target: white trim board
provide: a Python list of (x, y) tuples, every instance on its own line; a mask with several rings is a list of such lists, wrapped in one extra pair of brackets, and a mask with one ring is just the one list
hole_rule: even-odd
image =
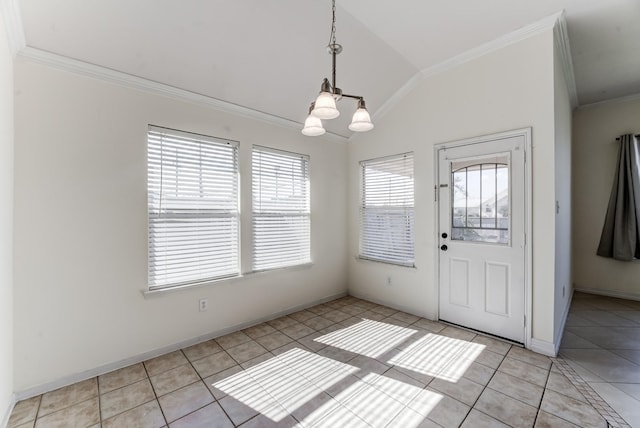
[(374, 303), (385, 306), (420, 317), (435, 321), (437, 320), (437, 314), (425, 311), (416, 311), (416, 310), (402, 305), (398, 305), (394, 303), (374, 298), (364, 293), (355, 292), (351, 290), (347, 293), (351, 296)]
[(537, 339), (532, 337), (529, 349), (540, 354), (546, 355), (552, 357), (556, 357), (557, 353), (556, 348), (557, 350), (557, 345), (553, 343), (542, 340)]
[(606, 106), (611, 104), (615, 104), (627, 102), (640, 101), (640, 93), (625, 96), (596, 102), (587, 104), (581, 105), (576, 110), (584, 110)]
[(565, 330), (566, 323), (570, 310), (572, 300), (574, 291), (572, 288), (571, 294), (567, 300), (567, 304), (563, 312), (562, 318), (556, 328), (554, 336), (554, 341), (555, 352), (554, 356), (558, 355), (559, 349), (562, 342), (563, 335)]
[(14, 394), (16, 400), (18, 401), (26, 399), (75, 383), (98, 376), (169, 353), (175, 351), (218, 337), (237, 331), (289, 314), (323, 303), (337, 299), (349, 295), (346, 291), (332, 295), (307, 303), (286, 309), (261, 318), (228, 327), (203, 335), (160, 348), (146, 352), (121, 360), (81, 372), (65, 376), (56, 380), (19, 391)]
[[(372, 121), (376, 122), (386, 115), (389, 112), (395, 108), (404, 97), (412, 92), (418, 85), (422, 81), (424, 77), (421, 71), (418, 71), (381, 105), (372, 115)], [(355, 134), (350, 137), (350, 140), (354, 138)]]
[(16, 56), (20, 51), (26, 47), (26, 43), (23, 25), (18, 0), (0, 0), (0, 14), (4, 19), (10, 50), (13, 56)]
[(0, 421), (0, 428), (6, 428), (8, 425), (9, 420), (16, 403), (17, 403), (16, 394), (12, 394), (11, 397), (8, 407), (3, 417)]
[[(390, 111), (425, 78), (445, 72), (480, 57), (526, 39), (547, 30), (554, 29), (560, 21), (563, 31), (560, 36), (563, 41), (561, 52), (563, 56), (568, 55), (569, 69), (565, 69), (565, 61), (563, 61), (563, 68), (571, 96), (572, 87), (575, 92), (575, 82), (568, 41), (568, 35), (564, 18), (564, 11), (560, 11), (531, 24), (467, 51), (428, 68), (422, 70), (417, 73), (403, 85), (379, 107), (373, 115), (373, 121), (379, 120)], [(352, 135), (349, 140), (355, 137)]]
[(560, 61), (568, 91), (572, 109), (575, 109), (578, 105), (577, 89), (576, 85), (574, 69), (572, 61), (571, 51), (566, 20), (565, 15), (563, 10), (558, 17), (554, 29), (554, 42), (560, 56)]
[[(74, 59), (28, 46), (18, 53), (16, 57), (75, 74), (100, 80), (125, 87), (167, 97), (176, 100), (207, 107), (223, 112), (235, 114), (239, 116), (260, 121), (269, 124), (289, 129), (294, 129), (299, 132), (302, 128), (303, 124), (284, 118), (214, 98), (136, 76), (101, 66)], [(328, 131), (322, 138), (332, 142), (345, 143), (349, 140), (345, 137)]]
[(452, 58), (421, 71), (421, 74), (425, 77), (436, 75), (483, 56), (534, 36), (548, 30), (553, 29), (558, 21), (562, 17), (563, 13), (562, 11), (553, 14), (533, 23), (472, 49), (462, 53)]
[(617, 298), (629, 300), (640, 301), (640, 293), (635, 293), (621, 292), (613, 290), (606, 290), (591, 288), (585, 288), (574, 285), (574, 292), (581, 292), (589, 294), (599, 295)]

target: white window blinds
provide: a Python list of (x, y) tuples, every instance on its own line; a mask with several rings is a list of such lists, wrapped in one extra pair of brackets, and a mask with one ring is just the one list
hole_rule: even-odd
[(362, 186), (360, 214), (361, 223), (360, 258), (408, 266), (414, 266), (414, 198), (413, 153), (393, 156), (361, 162)]
[(309, 182), (309, 160), (308, 156), (254, 146), (252, 156), (253, 232), (253, 243), (252, 266), (253, 270), (262, 270), (302, 264), (310, 262), (310, 211)]
[(237, 143), (184, 132), (149, 126), (148, 137), (148, 280), (150, 289), (193, 283), (239, 274), (238, 211), (238, 162)]

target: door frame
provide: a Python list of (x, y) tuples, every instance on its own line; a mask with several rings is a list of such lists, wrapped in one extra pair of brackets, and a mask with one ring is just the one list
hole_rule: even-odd
[[(525, 241), (524, 262), (525, 278), (524, 291), (524, 313), (525, 317), (524, 342), (525, 348), (530, 349), (532, 337), (532, 208), (532, 191), (531, 142), (532, 128), (530, 127), (458, 140), (454, 140), (434, 145), (434, 216), (433, 235), (435, 246), (439, 247), (440, 202), (439, 191), (439, 151), (443, 149), (489, 142), (496, 140), (524, 136), (525, 152), (524, 171), (525, 175), (524, 218)], [(437, 303), (436, 315), (439, 320), (440, 304), (440, 251), (434, 251), (434, 258), (435, 267), (434, 272)]]

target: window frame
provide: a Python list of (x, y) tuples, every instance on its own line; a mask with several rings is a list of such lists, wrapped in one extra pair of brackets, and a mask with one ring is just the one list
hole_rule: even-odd
[[(462, 159), (452, 163), (450, 168), (451, 210), (450, 215), (451, 241), (502, 246), (510, 246), (512, 241), (511, 218), (511, 168), (512, 164), (510, 151), (495, 154)], [(485, 207), (489, 210), (483, 211), (483, 173), (494, 170), (494, 202), (495, 212), (493, 217), (488, 217), (482, 214), (492, 212), (489, 205)], [(499, 219), (498, 215), (499, 209), (498, 204), (499, 200), (498, 183), (499, 173), (505, 172), (506, 171), (507, 177), (506, 181), (507, 201), (506, 205), (508, 213), (506, 226), (498, 227)], [(477, 217), (469, 215), (469, 173), (478, 172), (479, 211)], [(465, 184), (461, 193), (465, 193), (465, 215), (456, 217), (455, 203), (457, 186), (455, 180), (456, 175), (463, 173), (465, 178)], [(498, 232), (500, 236), (495, 242), (485, 237), (477, 240), (460, 238), (457, 236), (469, 234), (479, 231), (493, 230)], [(467, 224), (470, 218), (476, 218), (479, 222), (479, 226), (456, 226), (456, 218), (462, 219), (462, 224)], [(494, 227), (483, 226), (483, 219), (494, 218)], [(464, 165), (454, 169), (454, 163)], [(485, 168), (488, 164), (494, 168)], [(502, 232), (506, 232), (504, 238)]]
[[(284, 269), (299, 266), (311, 265), (312, 261), (311, 250), (312, 246), (311, 231), (311, 192), (310, 171), (311, 159), (309, 155), (260, 145), (253, 145), (251, 153), (251, 242), (250, 260), (251, 272), (262, 272), (279, 269)], [(304, 210), (280, 210), (266, 209), (262, 212), (258, 212), (256, 205), (260, 196), (256, 194), (257, 187), (262, 191), (262, 181), (258, 185), (255, 180), (260, 180), (261, 172), (257, 170), (256, 159), (256, 154), (264, 154), (272, 156), (280, 156), (284, 158), (299, 158), (303, 164), (302, 168), (304, 181), (300, 186), (304, 188)], [(301, 238), (305, 244), (305, 251), (300, 258), (293, 260), (289, 263), (282, 261), (278, 263), (274, 262), (270, 264), (264, 263), (258, 263), (257, 244), (258, 239), (257, 218), (263, 217), (266, 218), (279, 216), (300, 219), (306, 219), (306, 234)], [(284, 178), (294, 179), (296, 174), (293, 173)]]
[[(359, 161), (360, 172), (359, 215), (359, 238), (358, 259), (394, 265), (404, 267), (415, 267), (415, 160), (413, 152), (408, 152)], [(411, 165), (411, 184), (411, 203), (402, 205), (392, 204), (377, 206), (368, 206), (366, 202), (367, 198), (367, 167), (377, 165), (393, 167), (393, 162), (400, 161), (410, 159)], [(407, 235), (407, 240), (395, 241), (389, 233), (385, 234), (387, 243), (395, 243), (410, 249), (406, 252), (407, 257), (402, 258), (402, 252), (394, 253), (401, 255), (398, 257), (385, 257), (374, 254), (366, 249), (367, 246), (376, 247), (370, 243), (366, 244), (367, 234), (365, 228), (366, 212), (382, 212), (377, 215), (382, 219), (386, 214), (388, 221), (393, 219), (392, 213), (395, 209), (399, 212), (404, 211), (404, 234)], [(382, 232), (389, 232), (388, 228)], [(390, 192), (394, 189), (386, 189)]]
[[(163, 127), (149, 124), (147, 132), (147, 286), (149, 292), (159, 291), (185, 287), (241, 276), (241, 256), (240, 235), (241, 231), (240, 194), (240, 163), (239, 142), (231, 140)], [(234, 227), (229, 231), (231, 239), (224, 243), (232, 246), (231, 262), (227, 271), (218, 275), (204, 275), (193, 279), (158, 281), (154, 279), (161, 275), (151, 265), (165, 246), (159, 249), (152, 244), (153, 230), (154, 217), (166, 219), (165, 225), (177, 220), (201, 219), (205, 221), (217, 218), (227, 218)], [(203, 208), (193, 205), (183, 209), (191, 212), (179, 213), (179, 207), (168, 212), (162, 207), (163, 195), (163, 169), (167, 168), (164, 159), (163, 135), (177, 140), (176, 145), (184, 144), (182, 156), (188, 155), (195, 145), (210, 144), (210, 150), (224, 151), (227, 146), (231, 149), (226, 155), (232, 160), (227, 164), (221, 163), (207, 169), (206, 178), (213, 177), (212, 171), (217, 167), (231, 168), (230, 173), (216, 175), (217, 178), (225, 178), (232, 191), (226, 194), (228, 207), (213, 207)], [(199, 192), (203, 194), (203, 165), (200, 160), (200, 165), (188, 171), (192, 173), (199, 168)], [(160, 137), (160, 143), (159, 152), (153, 155), (152, 134)], [(179, 147), (176, 147), (174, 156), (175, 174), (179, 175)], [(160, 184), (155, 183), (157, 171), (151, 169), (160, 167)], [(174, 181), (176, 189), (180, 188), (180, 178)], [(179, 204), (181, 200), (180, 196), (175, 196), (174, 204)], [(230, 255), (225, 253), (225, 256), (214, 260), (222, 260)], [(154, 156), (159, 157), (152, 168)], [(154, 195), (159, 202), (151, 203)], [(212, 200), (204, 200), (206, 206)]]

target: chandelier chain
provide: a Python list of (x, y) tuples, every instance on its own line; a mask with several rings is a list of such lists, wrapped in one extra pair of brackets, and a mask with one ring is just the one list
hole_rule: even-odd
[(330, 37), (329, 42), (329, 47), (333, 47), (336, 43), (336, 7), (335, 0), (332, 0), (332, 24)]

